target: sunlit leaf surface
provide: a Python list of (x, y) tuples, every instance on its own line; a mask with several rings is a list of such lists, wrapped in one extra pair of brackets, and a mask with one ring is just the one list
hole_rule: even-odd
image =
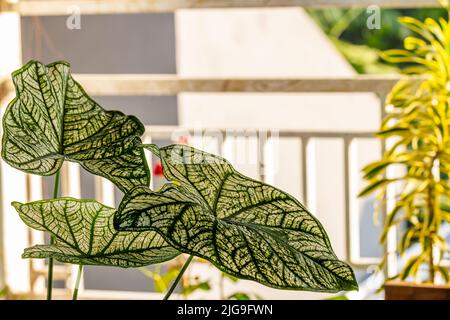
[(207, 259), (224, 272), (240, 278), (250, 279), (275, 288), (333, 292), (356, 289), (357, 285), (352, 269), (346, 264), (338, 260), (331, 247), (330, 242), (321, 224), (293, 197), (273, 187), (246, 177), (238, 172), (224, 159), (187, 146), (176, 145), (158, 149), (154, 146), (149, 147), (161, 160), (165, 177), (174, 183), (165, 186), (157, 193), (146, 187), (138, 187), (125, 197), (116, 214), (115, 223), (116, 228), (124, 230), (154, 230), (161, 234), (168, 242), (180, 251)]
[(153, 231), (139, 232), (119, 232), (114, 229), (113, 222), (115, 209), (110, 208), (91, 200), (79, 200), (71, 198), (61, 198), (52, 200), (44, 200), (23, 204), (16, 202), (13, 205), (24, 222), (33, 229), (50, 232), (55, 237), (56, 241), (54, 245), (38, 245), (25, 249), (23, 258), (46, 258), (51, 257), (61, 262), (88, 265), (105, 265), (123, 267), (139, 267), (171, 260), (180, 253), (171, 247), (159, 234)]
[(83, 88), (73, 79), (69, 72), (69, 65), (61, 61), (46, 66), (36, 61), (32, 61), (12, 74), (17, 96), (9, 105), (3, 119), (2, 157), (10, 165), (25, 172), (41, 175), (52, 175), (59, 169), (65, 159), (78, 162), (91, 173), (105, 177), (110, 180), (125, 192), (136, 186), (149, 184), (149, 172), (142, 148), (139, 147), (141, 142), (140, 137), (144, 131), (144, 126), (135, 116), (125, 116), (121, 112), (104, 110), (84, 92)]

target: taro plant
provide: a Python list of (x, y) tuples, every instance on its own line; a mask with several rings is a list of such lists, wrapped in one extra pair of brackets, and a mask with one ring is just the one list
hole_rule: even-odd
[[(145, 128), (137, 118), (113, 111), (106, 111), (93, 101), (72, 77), (67, 62), (57, 62), (46, 66), (36, 61), (32, 61), (12, 74), (17, 95), (7, 108), (3, 121), (2, 156), (9, 165), (28, 173), (42, 175), (55, 175), (54, 198), (28, 203), (12, 203), (22, 220), (32, 228), (50, 233), (52, 241), (48, 244), (35, 246), (25, 250), (23, 258), (49, 258), (48, 298), (51, 298), (53, 260), (80, 265), (78, 280), (84, 264), (120, 267), (141, 267), (170, 260), (182, 253), (190, 255), (166, 295), (168, 299), (194, 256), (207, 260), (224, 272), (237, 278), (253, 280), (271, 287), (282, 289), (334, 292), (358, 289), (354, 274), (348, 265), (338, 260), (322, 225), (303, 205), (290, 195), (276, 188), (240, 174), (225, 159), (184, 145), (173, 145), (162, 148), (152, 145), (143, 145), (140, 138)], [(110, 208), (95, 201), (69, 198), (58, 198), (59, 170), (65, 160), (76, 162), (93, 174), (107, 178), (126, 194), (118, 209)], [(150, 174), (144, 154), (144, 148), (151, 150), (161, 160), (163, 173), (169, 182), (158, 192), (149, 188)], [(77, 286), (73, 294), (77, 298)]]
[(395, 204), (388, 213), (381, 239), (382, 243), (386, 242), (388, 233), (393, 227), (401, 226), (402, 233), (398, 245), (398, 251), (401, 256), (416, 243), (420, 246), (419, 253), (411, 256), (404, 267), (395, 278), (403, 280), (413, 277), (419, 278), (422, 265), (428, 270), (428, 276), (423, 280), (434, 284), (438, 273), (445, 281), (449, 282), (449, 270), (440, 264), (449, 247), (442, 233), (442, 226), (450, 221), (449, 211), (441, 208), (450, 195), (450, 186), (447, 173), (450, 169), (450, 27), (447, 20), (442, 18), (437, 21), (428, 18), (423, 22), (405, 16), (400, 21), (418, 36), (405, 38), (403, 50), (391, 50), (384, 53), (384, 58), (390, 62), (403, 64), (405, 74), (423, 76), (423, 81), (408, 80), (398, 83), (387, 98), (387, 115), (377, 136), (386, 141), (387, 149), (382, 159), (371, 164), (364, 168), (365, 177), (369, 183), (360, 195), (366, 195), (378, 189), (384, 202), (387, 186), (394, 185), (395, 199)]

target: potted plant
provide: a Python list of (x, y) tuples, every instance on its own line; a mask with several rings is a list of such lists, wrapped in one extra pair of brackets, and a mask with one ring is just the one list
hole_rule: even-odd
[[(405, 74), (419, 76), (422, 80), (412, 79), (399, 82), (386, 99), (386, 115), (377, 136), (385, 142), (386, 149), (382, 159), (370, 164), (363, 169), (364, 177), (369, 181), (367, 186), (359, 195), (364, 196), (376, 191), (380, 194), (379, 201), (385, 203), (387, 198), (396, 200), (388, 211), (380, 241), (385, 243), (390, 230), (397, 227), (401, 235), (398, 241), (397, 250), (399, 255), (409, 258), (398, 274), (388, 280), (385, 285), (386, 299), (450, 299), (449, 270), (441, 263), (448, 250), (448, 244), (443, 233), (445, 225), (450, 222), (450, 215), (445, 206), (450, 194), (450, 183), (448, 175), (450, 171), (450, 26), (447, 20), (442, 18), (437, 21), (429, 18), (422, 22), (409, 17), (403, 17), (400, 21), (416, 35), (404, 39), (404, 50), (388, 50), (383, 55), (387, 61), (400, 64)], [(414, 246), (421, 248), (417, 254), (407, 250)]]
[[(23, 258), (49, 258), (48, 299), (52, 298), (52, 272), (53, 260), (80, 265), (73, 296), (76, 300), (83, 265), (96, 265), (129, 268), (136, 268), (169, 261), (183, 253), (189, 256), (164, 298), (170, 297), (194, 256), (207, 260), (223, 272), (236, 278), (252, 280), (273, 288), (325, 292), (339, 292), (358, 288), (353, 270), (334, 255), (330, 241), (321, 223), (296, 199), (282, 190), (242, 175), (225, 159), (185, 145), (172, 145), (164, 147), (143, 144), (141, 138), (145, 127), (135, 116), (128, 116), (116, 111), (107, 111), (95, 102), (71, 76), (69, 63), (59, 62), (45, 65), (37, 61), (31, 61), (12, 75), (17, 95), (8, 106), (3, 119), (2, 158), (11, 166), (28, 173), (55, 177), (53, 198), (27, 203), (12, 202), (22, 221), (30, 227), (51, 234), (51, 243), (24, 249)], [(60, 169), (64, 161), (76, 162), (91, 173), (109, 179), (125, 194), (119, 208), (111, 208), (92, 200), (59, 197), (59, 181)], [(161, 160), (161, 172), (169, 182), (158, 191), (149, 189), (150, 173), (143, 149), (148, 149)]]

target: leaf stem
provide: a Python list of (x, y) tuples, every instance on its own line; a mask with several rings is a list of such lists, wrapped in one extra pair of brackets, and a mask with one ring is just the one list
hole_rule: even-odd
[(348, 9), (342, 16), (331, 28), (329, 32), (329, 34), (337, 39), (339, 39), (344, 31), (352, 24), (352, 22), (364, 11), (360, 9)]
[[(53, 275), (53, 267), (54, 263), (53, 258), (49, 258), (48, 265), (48, 269), (47, 290), (47, 300), (52, 300)], [(58, 197), (59, 192), (60, 176), (60, 169), (55, 173), (54, 178), (54, 182), (53, 197), (54, 199)], [(50, 244), (54, 244), (55, 239), (53, 235), (51, 235), (50, 238)]]
[(428, 279), (431, 284), (434, 284), (435, 280), (434, 246), (435, 240), (433, 236), (438, 232), (440, 225), (440, 210), (438, 189), (436, 186), (440, 179), (440, 167), (438, 154), (432, 159), (430, 171), (430, 182), (428, 188), (427, 202), (428, 208), (428, 214), (425, 218), (425, 221), (423, 229), (426, 237), (424, 240), (425, 247), (423, 251), (428, 252)]
[(73, 293), (72, 301), (73, 300), (77, 300), (78, 296), (79, 287), (81, 279), (81, 277), (83, 270), (83, 265), (80, 264), (79, 267), (76, 280), (75, 287)]
[(186, 270), (191, 262), (193, 258), (193, 255), (191, 255), (187, 260), (180, 271), (177, 277), (169, 289), (169, 290), (164, 297), (163, 300), (168, 300), (171, 295), (181, 279)]

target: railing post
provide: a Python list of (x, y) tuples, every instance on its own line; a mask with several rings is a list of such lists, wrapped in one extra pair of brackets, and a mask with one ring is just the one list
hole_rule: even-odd
[[(351, 263), (353, 257), (352, 250), (353, 237), (352, 236), (352, 225), (350, 200), (350, 165), (349, 167), (350, 159), (349, 155), (350, 151), (350, 146), (353, 138), (345, 137), (344, 140), (344, 198), (345, 210), (346, 242), (346, 250), (347, 260)], [(359, 244), (359, 238), (358, 241)]]
[(256, 137), (257, 137), (257, 166), (258, 176), (261, 181), (265, 182), (266, 180), (266, 172), (265, 153), (265, 149), (268, 138), (269, 140), (268, 131), (258, 130)]
[[(397, 272), (397, 231), (394, 225), (387, 234), (386, 243), (384, 247), (384, 252), (386, 259), (384, 270), (385, 275), (386, 279), (395, 276)], [(388, 213), (392, 210), (395, 205), (395, 186), (389, 185), (386, 190), (381, 200), (386, 202), (382, 204), (380, 209), (383, 217), (383, 228), (387, 217)], [(385, 105), (387, 96), (386, 91), (381, 93), (377, 93), (380, 100), (380, 127), (387, 114)], [(381, 140), (381, 157), (383, 157), (386, 151), (390, 144), (390, 141)], [(388, 169), (386, 173), (386, 178), (387, 178), (394, 173)]]
[(308, 167), (307, 163), (308, 157), (308, 148), (310, 141), (310, 137), (302, 136), (301, 139), (301, 166), (302, 184), (301, 188), (302, 192), (303, 203), (308, 209)]

